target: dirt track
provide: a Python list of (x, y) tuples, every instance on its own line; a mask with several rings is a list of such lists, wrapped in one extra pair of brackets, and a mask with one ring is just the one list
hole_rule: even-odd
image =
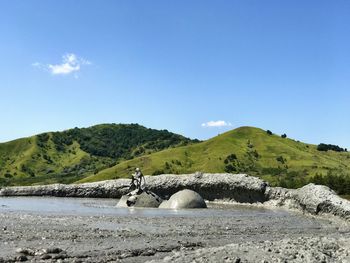
[[(350, 228), (348, 223), (309, 216), (282, 210), (272, 210), (251, 206), (213, 205), (209, 203), (209, 209), (172, 211), (157, 209), (114, 209), (115, 200), (107, 199), (25, 198), (20, 199), (12, 198), (0, 198), (0, 242), (1, 246), (0, 257), (4, 261), (24, 260), (70, 262), (142, 262), (150, 260), (163, 261), (191, 262), (195, 258), (205, 260), (201, 262), (217, 262), (218, 258), (233, 263), (238, 257), (242, 261), (248, 259), (254, 263), (256, 254), (248, 255), (254, 251), (259, 252), (259, 263), (267, 252), (266, 259), (271, 262), (272, 253), (283, 258), (290, 257), (289, 263), (299, 258), (294, 253), (303, 253), (301, 248), (306, 248), (305, 255), (313, 249), (317, 250), (314, 258), (320, 257), (317, 253), (324, 254), (326, 262), (347, 262), (342, 260), (349, 251), (345, 244), (350, 242)], [(324, 237), (326, 248), (308, 245), (322, 237)], [(288, 247), (292, 247), (287, 256), (284, 252)], [(228, 244), (234, 244), (223, 248), (214, 248)], [(328, 243), (335, 245), (329, 248)], [(289, 239), (295, 243), (288, 243)]]

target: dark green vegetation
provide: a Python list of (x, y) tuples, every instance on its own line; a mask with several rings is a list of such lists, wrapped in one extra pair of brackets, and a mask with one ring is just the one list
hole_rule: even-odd
[(120, 162), (157, 151), (171, 147), (187, 145), (187, 144), (197, 142), (176, 134), (163, 130), (148, 129), (142, 126), (135, 124), (105, 124), (82, 129), (76, 128), (62, 132), (58, 132), (44, 133), (33, 137), (20, 139), (6, 143), (0, 144), (0, 185), (23, 185), (51, 183), (59, 182), (62, 183), (71, 183), (97, 173), (102, 170), (115, 165)]
[(337, 145), (327, 144), (322, 143), (317, 146), (317, 150), (322, 151), (326, 151), (330, 150), (340, 152), (347, 152), (347, 149), (342, 148)]
[(348, 174), (336, 173), (335, 173), (331, 170), (326, 174), (328, 175), (323, 176), (319, 174), (317, 174), (313, 177), (311, 178), (310, 182), (312, 182), (316, 184), (326, 185), (330, 187), (332, 189), (336, 190), (338, 194), (343, 195), (350, 194), (350, 179)]
[(198, 171), (216, 173), (224, 172), (233, 173), (245, 173), (263, 178), (275, 186), (281, 186), (291, 188), (300, 187), (310, 182), (326, 184), (341, 194), (350, 194), (350, 153), (336, 149), (320, 150), (318, 146), (304, 143), (290, 139), (285, 136), (274, 135), (271, 131), (266, 131), (251, 127), (242, 127), (217, 136), (209, 140), (201, 142), (165, 131), (159, 131), (145, 128), (135, 124), (130, 125), (100, 125), (84, 129), (74, 129), (58, 133), (48, 133), (3, 144), (0, 144), (0, 184), (5, 185), (21, 185), (50, 183), (57, 182), (69, 183), (74, 182), (89, 182), (130, 176), (135, 167), (140, 167), (145, 174), (155, 175), (165, 173), (189, 173)]

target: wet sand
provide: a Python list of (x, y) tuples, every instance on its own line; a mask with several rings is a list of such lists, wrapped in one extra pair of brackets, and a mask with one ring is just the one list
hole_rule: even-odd
[[(309, 240), (318, 239), (323, 237), (341, 245), (342, 240), (350, 240), (350, 228), (348, 223), (337, 220), (303, 215), (297, 212), (244, 205), (229, 205), (209, 203), (207, 209), (178, 210), (178, 211), (158, 209), (130, 209), (116, 208), (117, 199), (99, 199), (39, 197), (0, 197), (0, 261), (30, 260), (48, 262), (129, 262), (164, 261), (191, 262), (193, 258), (208, 259), (201, 262), (214, 262), (220, 259), (214, 258), (221, 253), (212, 253), (212, 249), (221, 246), (232, 244), (219, 251), (230, 250), (231, 254), (226, 251), (222, 256), (222, 261), (233, 262), (239, 257), (244, 263), (244, 250), (254, 249), (258, 251), (256, 246), (269, 248), (267, 242), (274, 247), (287, 239), (292, 240), (300, 240), (295, 249), (306, 244)], [(329, 258), (330, 262), (338, 261), (334, 252)], [(343, 256), (348, 252), (346, 246)], [(255, 262), (255, 258), (251, 257), (251, 262)]]

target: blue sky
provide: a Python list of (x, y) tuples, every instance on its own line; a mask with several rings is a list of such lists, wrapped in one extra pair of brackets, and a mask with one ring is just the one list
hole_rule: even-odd
[(101, 123), (139, 123), (148, 127), (166, 129), (194, 138), (204, 139), (243, 125), (256, 126), (303, 141), (313, 143), (327, 142), (350, 148), (350, 87), (350, 1), (262, 1), (258, 0), (238, 1), (38, 1), (2, 0), (0, 4), (0, 124), (0, 141), (5, 141), (42, 132), (89, 126)]

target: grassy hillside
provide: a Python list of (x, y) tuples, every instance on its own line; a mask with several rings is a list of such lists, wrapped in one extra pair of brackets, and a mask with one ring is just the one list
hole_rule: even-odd
[(316, 145), (307, 144), (279, 136), (270, 134), (263, 130), (251, 127), (242, 127), (225, 133), (203, 142), (192, 140), (165, 130), (161, 131), (146, 128), (136, 124), (105, 124), (81, 129), (76, 128), (62, 132), (45, 133), (31, 137), (0, 144), (0, 186), (9, 185), (20, 185), (43, 184), (59, 182), (65, 183), (82, 182), (89, 182), (130, 176), (135, 167), (140, 167), (144, 173), (153, 175), (165, 173), (217, 172), (246, 173), (260, 177), (268, 181), (272, 184), (292, 188), (301, 186), (309, 182), (314, 182), (328, 185), (343, 194), (350, 194), (350, 153), (346, 152), (326, 151), (319, 151)]
[(168, 149), (123, 162), (81, 180), (78, 182), (88, 182), (129, 176), (135, 167), (140, 167), (145, 174), (178, 173), (186, 173), (198, 171), (207, 172), (230, 172), (235, 173), (244, 172), (264, 178), (273, 184), (288, 187), (299, 187), (314, 179), (319, 180), (330, 177), (329, 181), (334, 180), (333, 175), (349, 178), (350, 158), (350, 152), (318, 151), (316, 145), (311, 145), (274, 135), (270, 135), (265, 131), (257, 128), (247, 127), (241, 127), (200, 143)]
[(42, 184), (59, 182), (66, 183), (71, 183), (107, 168), (113, 166), (119, 162), (123, 161), (164, 149), (196, 142), (182, 136), (163, 130), (148, 129), (142, 126), (135, 124), (105, 124), (86, 128), (77, 128), (61, 132), (55, 132), (45, 133), (31, 137), (0, 144), (0, 185), (17, 185)]

